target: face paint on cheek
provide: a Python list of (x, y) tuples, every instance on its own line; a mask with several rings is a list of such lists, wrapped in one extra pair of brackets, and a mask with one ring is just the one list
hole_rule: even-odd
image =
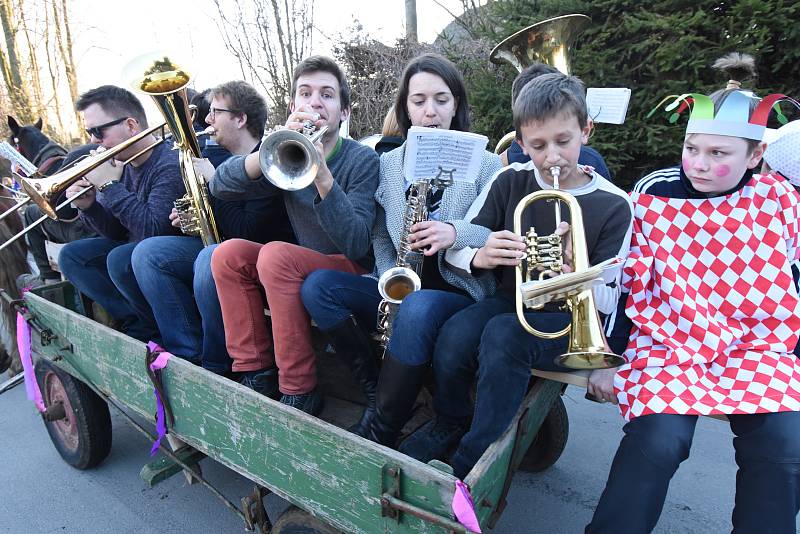
[(721, 178), (725, 177), (729, 175), (731, 171), (730, 166), (723, 164), (719, 165), (714, 168), (714, 172), (715, 176)]

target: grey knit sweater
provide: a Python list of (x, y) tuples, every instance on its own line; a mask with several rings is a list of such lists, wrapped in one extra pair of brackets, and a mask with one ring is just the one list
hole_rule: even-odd
[[(373, 235), (373, 244), (375, 256), (375, 273), (378, 277), (384, 272), (395, 265), (400, 238), (403, 215), (406, 204), (403, 164), (405, 145), (383, 154), (380, 159), (380, 183), (375, 195), (378, 207)], [(490, 232), (488, 229), (469, 224), (463, 220), (470, 206), (493, 176), (502, 167), (498, 155), (484, 151), (479, 173), (474, 183), (456, 182), (445, 190), (440, 205), (439, 220), (453, 225), (456, 230), (456, 240), (452, 249), (483, 246)], [(494, 292), (496, 285), (495, 277), (491, 276), (466, 274), (459, 276), (444, 260), (444, 252), (440, 251), (437, 256), (440, 273), (447, 283), (466, 292), (475, 300), (480, 300)]]
[[(350, 139), (342, 139), (341, 146), (326, 162), (334, 178), (334, 185), (326, 197), (321, 199), (314, 184), (298, 191), (284, 192), (284, 200), (289, 218), (299, 245), (326, 254), (342, 254), (366, 267), (370, 262), (370, 234), (375, 215), (374, 193), (378, 182), (379, 162), (377, 154), (371, 149)], [(262, 176), (256, 180), (250, 180), (245, 173), (244, 156), (234, 156), (220, 165), (209, 185), (212, 195), (222, 199), (256, 198), (275, 194), (276, 188)]]

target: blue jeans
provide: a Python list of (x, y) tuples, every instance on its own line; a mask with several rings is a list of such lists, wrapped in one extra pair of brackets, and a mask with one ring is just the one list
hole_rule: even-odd
[(416, 366), (430, 363), (433, 358), (435, 345), (441, 328), (452, 315), (476, 302), (469, 297), (462, 294), (445, 291), (422, 289), (406, 296), (397, 311), (392, 326), (392, 336), (388, 346), (388, 351), (394, 358), (407, 365)]
[[(453, 418), (467, 418), (472, 412), (469, 391), (477, 373), (477, 394), (471, 427), (460, 443), (451, 461), (456, 475), (463, 478), (489, 446), (506, 430), (526, 394), (532, 368), (554, 371), (569, 371), (553, 363), (554, 359), (567, 350), (568, 336), (550, 340), (539, 338), (527, 333), (519, 324), (512, 301), (498, 296), (480, 301), (452, 316), (442, 328), (436, 345), (433, 364), (436, 383), (434, 406), (437, 414)], [(566, 313), (531, 312), (525, 314), (529, 322), (538, 330), (553, 331), (562, 329), (570, 320), (570, 315)]]
[[(301, 289), (301, 295), (305, 306), (312, 318), (322, 330), (330, 329), (352, 315), (366, 329), (374, 329), (376, 325), (377, 309), (381, 299), (377, 287), (377, 282), (372, 278), (331, 270), (317, 270), (307, 277)], [(423, 289), (407, 296), (399, 307), (392, 326), (392, 336), (388, 348), (393, 357), (409, 365), (422, 365), (431, 361), (434, 344), (440, 327), (452, 314), (474, 302), (471, 298), (461, 294), (444, 291)]]
[(215, 372), (223, 373), (229, 371), (231, 362), (226, 350), (220, 308), (210, 267), (210, 258), (215, 246), (204, 247), (200, 238), (184, 236), (159, 236), (145, 239), (136, 246), (132, 256), (133, 269), (142, 292), (150, 304), (163, 339), (163, 346), (171, 353), (204, 366)]
[(138, 286), (131, 264), (131, 256), (137, 243), (127, 243), (99, 237), (78, 240), (65, 245), (59, 254), (59, 264), (65, 277), (73, 283), (77, 289), (98, 303), (108, 312), (110, 316), (121, 324), (121, 330), (128, 335), (141, 341), (160, 340), (157, 327), (150, 306)]
[[(586, 528), (586, 533), (651, 532), (658, 521), (671, 479), (682, 461), (688, 458), (698, 416), (665, 414), (654, 414), (636, 418), (625, 425), (623, 437), (612, 464), (608, 481), (590, 524)], [(800, 412), (782, 412), (762, 414), (729, 416), (731, 428), (735, 435), (733, 442), (738, 470), (736, 478), (736, 494), (732, 520), (734, 533), (782, 533), (795, 532), (795, 521), (800, 505)]]
[(377, 287), (377, 281), (373, 278), (335, 270), (322, 269), (312, 272), (305, 280), (301, 288), (301, 298), (306, 309), (319, 328), (324, 331), (329, 330), (342, 322), (352, 315), (361, 327), (369, 331), (376, 329), (377, 309), (381, 299)]

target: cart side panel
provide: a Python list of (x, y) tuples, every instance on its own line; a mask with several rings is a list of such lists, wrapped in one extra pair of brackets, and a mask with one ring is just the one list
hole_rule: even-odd
[[(400, 522), (381, 516), (382, 472), (385, 465), (400, 468), (400, 498), (410, 504), (450, 519), (450, 506), (455, 478), (397, 452), (368, 441), (318, 419), (257, 394), (253, 391), (174, 357), (162, 372), (163, 385), (175, 416), (175, 435), (217, 460), (331, 524), (348, 532), (444, 532), (441, 528), (403, 513)], [(44, 346), (34, 335), (33, 349), (50, 360), (59, 354), (63, 359), (56, 364), (150, 420), (155, 410), (153, 391), (145, 372), (146, 345), (35, 295), (27, 295), (26, 299), (38, 322), (61, 337)]]
[[(509, 427), (502, 436), (489, 447), (464, 481), (470, 486), (475, 505), (477, 517), (482, 525), (487, 524), (489, 518), (498, 506), (502, 506), (501, 499), (505, 482), (509, 474), (509, 467), (513, 461), (512, 477), (523, 456), (535, 438), (539, 429), (550, 410), (553, 402), (561, 392), (562, 384), (549, 380), (537, 380), (527, 395)], [(515, 448), (519, 450), (516, 458), (512, 458)]]

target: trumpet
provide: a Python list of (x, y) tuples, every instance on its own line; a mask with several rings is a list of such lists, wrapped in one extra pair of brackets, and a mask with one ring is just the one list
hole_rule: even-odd
[[(596, 285), (604, 283), (600, 277), (604, 268), (616, 258), (593, 267), (589, 265), (582, 211), (575, 196), (558, 189), (559, 167), (551, 167), (550, 172), (554, 179), (554, 189), (537, 191), (526, 196), (517, 204), (513, 218), (514, 232), (522, 236), (522, 215), (529, 206), (538, 200), (554, 200), (556, 204), (556, 227), (561, 221), (559, 202), (564, 202), (569, 209), (571, 217), (572, 251), (574, 272), (557, 274), (551, 278), (545, 278), (543, 271), (536, 280), (533, 275), (539, 268), (560, 273), (562, 261), (561, 240), (558, 235), (538, 236), (534, 228), (525, 233), (526, 256), (515, 271), (515, 278), (518, 289), (515, 299), (517, 317), (522, 327), (530, 334), (546, 339), (553, 339), (566, 335), (570, 335), (568, 351), (556, 358), (556, 364), (573, 369), (611, 368), (624, 364), (623, 358), (611, 351), (604, 336), (592, 289)], [(541, 309), (547, 302), (565, 300), (572, 317), (569, 325), (558, 332), (545, 332), (535, 329), (524, 316), (525, 308)]]
[(304, 129), (303, 133), (293, 130), (283, 129), (270, 133), (263, 141), (259, 149), (259, 164), (263, 174), (271, 183), (280, 189), (287, 191), (297, 191), (305, 188), (313, 183), (319, 169), (320, 161), (314, 143), (328, 131), (328, 125), (315, 132), (313, 126), (309, 121)]

